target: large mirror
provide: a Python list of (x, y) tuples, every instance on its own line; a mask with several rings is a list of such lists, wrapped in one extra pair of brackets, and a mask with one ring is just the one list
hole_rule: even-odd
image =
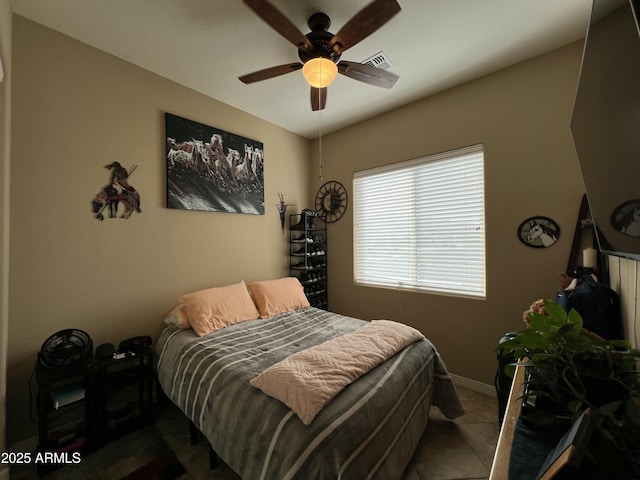
[(640, 5), (639, 0), (595, 0), (586, 41), (571, 127), (581, 167), (591, 211), (596, 228), (600, 250), (605, 253), (640, 259), (640, 38), (636, 16)]

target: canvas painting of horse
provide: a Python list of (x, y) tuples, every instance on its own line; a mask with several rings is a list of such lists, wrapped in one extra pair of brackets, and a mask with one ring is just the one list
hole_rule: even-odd
[(171, 114), (166, 112), (167, 208), (178, 209), (255, 214), (263, 215), (265, 211), (264, 196), (264, 152), (262, 143)]
[(556, 243), (560, 235), (560, 228), (555, 221), (547, 217), (538, 217), (530, 217), (521, 223), (518, 229), (518, 235), (520, 240), (528, 246), (536, 248), (546, 248), (551, 246)]

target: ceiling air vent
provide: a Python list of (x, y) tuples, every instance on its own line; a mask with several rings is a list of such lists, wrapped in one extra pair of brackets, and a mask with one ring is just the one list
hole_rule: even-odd
[(394, 65), (384, 52), (378, 52), (378, 53), (370, 57), (362, 62), (361, 63), (383, 69), (384, 70), (388, 70), (394, 66)]

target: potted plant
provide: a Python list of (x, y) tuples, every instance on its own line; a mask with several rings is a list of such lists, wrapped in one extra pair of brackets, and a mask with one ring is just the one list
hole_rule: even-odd
[(501, 343), (497, 348), (505, 355), (512, 354), (527, 370), (523, 400), (522, 420), (540, 428), (567, 429), (587, 408), (596, 413), (596, 422), (587, 452), (587, 461), (606, 472), (606, 478), (640, 478), (640, 373), (639, 368), (640, 350), (634, 349), (625, 340), (606, 340), (584, 329), (581, 315), (572, 308), (568, 313), (558, 304), (548, 299), (538, 303), (538, 308), (525, 312), (527, 327), (510, 340)]

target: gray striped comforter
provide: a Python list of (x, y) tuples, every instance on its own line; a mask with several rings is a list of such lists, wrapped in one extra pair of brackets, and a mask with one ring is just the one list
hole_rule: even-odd
[(165, 329), (157, 344), (159, 382), (166, 394), (195, 424), (206, 437), (218, 455), (243, 478), (251, 480), (330, 479), (400, 478), (426, 428), (430, 406), (437, 405), (447, 417), (454, 418), (463, 412), (446, 368), (431, 343), (426, 339), (409, 346), (350, 385), (322, 410), (309, 426), (305, 426), (288, 407), (250, 385), (249, 381), (270, 366), (296, 352), (352, 331), (364, 325), (364, 321), (309, 307), (262, 320), (255, 320), (233, 325), (203, 337), (197, 337), (192, 330)]

